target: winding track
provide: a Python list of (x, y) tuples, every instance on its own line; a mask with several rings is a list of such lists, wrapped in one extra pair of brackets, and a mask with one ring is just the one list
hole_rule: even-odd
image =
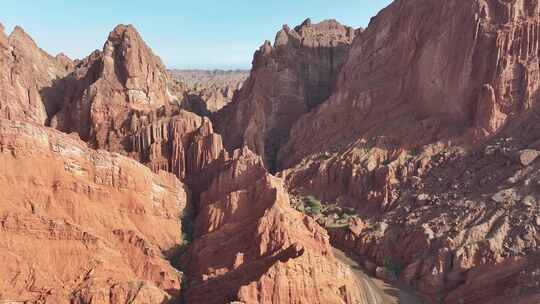
[(413, 291), (399, 284), (392, 284), (370, 277), (364, 272), (359, 264), (348, 256), (341, 250), (333, 248), (333, 251), (336, 258), (344, 264), (349, 266), (353, 272), (355, 274), (366, 290), (364, 301), (365, 304), (421, 304), (424, 302)]

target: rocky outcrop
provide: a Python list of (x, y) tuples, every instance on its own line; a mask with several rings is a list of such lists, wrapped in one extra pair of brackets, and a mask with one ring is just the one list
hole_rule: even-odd
[(133, 112), (151, 113), (163, 108), (168, 108), (172, 99), (167, 89), (168, 75), (161, 61), (144, 42), (134, 27), (130, 25), (119, 25), (110, 34), (101, 52), (96, 51), (88, 57), (77, 64), (75, 73), (71, 75), (69, 92), (65, 97), (63, 109), (53, 119), (52, 126), (66, 132), (77, 132), (82, 139), (90, 143), (95, 147), (104, 148), (114, 151), (125, 151), (130, 128), (130, 119)]
[(208, 189), (201, 194), (196, 225), (197, 238), (190, 249), (190, 259), (185, 262), (190, 272), (189, 288), (186, 297), (188, 303), (227, 303), (237, 301), (244, 303), (369, 303), (372, 290), (367, 288), (352, 275), (349, 268), (337, 262), (332, 253), (326, 232), (311, 219), (292, 209), (280, 180), (267, 174), (260, 158), (245, 148), (235, 151), (231, 157), (225, 156), (220, 160), (222, 167), (209, 184)]
[(148, 166), (155, 172), (162, 170), (170, 172), (174, 174), (183, 181), (187, 182), (195, 196), (206, 188), (209, 181), (215, 173), (213, 170), (219, 168), (218, 159), (223, 157), (226, 152), (223, 147), (221, 136), (213, 131), (212, 124), (208, 118), (203, 118), (192, 113), (180, 110), (177, 115), (170, 117), (164, 117), (156, 121), (148, 123), (138, 119), (140, 126), (132, 129), (133, 133), (130, 137), (131, 148), (128, 152), (133, 158)]
[(329, 20), (313, 25), (309, 19), (301, 25), (291, 30), (286, 24), (277, 35), (273, 46), (267, 40), (254, 55), (252, 72), (240, 92), (236, 94), (232, 102), (216, 115), (217, 129), (224, 136), (225, 142), (229, 148), (237, 148), (246, 145), (255, 152), (263, 157), (268, 167), (274, 168), (278, 149), (287, 141), (290, 128), (301, 116), (321, 103), (333, 92), (336, 77), (347, 57), (350, 44), (355, 36), (355, 29), (344, 26), (333, 20)]
[(73, 62), (62, 54), (54, 58), (39, 48), (28, 34), (21, 28), (17, 26), (7, 38), (3, 27), (0, 23), (0, 118), (32, 122), (41, 125), (48, 124), (50, 119), (60, 108), (62, 104), (62, 95), (65, 88), (61, 80), (72, 70)]
[[(529, 1), (432, 1), (419, 0), (415, 1), (396, 1), (373, 18), (369, 26), (353, 44), (348, 60), (338, 78), (336, 91), (328, 101), (312, 113), (301, 118), (291, 132), (291, 139), (280, 152), (278, 163), (284, 168), (294, 165), (313, 152), (324, 152), (336, 146), (344, 146), (369, 133), (395, 138), (399, 146), (407, 148), (407, 143), (393, 133), (403, 134), (399, 130), (423, 124), (425, 128), (412, 129), (418, 137), (432, 142), (447, 139), (454, 130), (461, 134), (469, 130), (481, 129), (490, 134), (501, 128), (508, 117), (530, 108), (537, 98), (538, 84), (538, 70), (535, 66), (538, 56), (536, 31), (538, 5)], [(435, 134), (430, 130), (439, 128), (439, 134)], [(407, 11), (406, 18), (401, 14)]]
[(196, 115), (182, 110), (179, 114), (173, 117), (165, 117), (153, 122), (147, 122), (147, 117), (134, 115), (131, 120), (132, 122), (132, 134), (130, 138), (132, 150), (136, 159), (152, 168), (155, 171), (163, 170), (171, 172), (175, 174), (182, 179), (186, 177), (187, 163), (186, 165), (187, 152), (194, 136), (195, 131), (201, 127), (203, 119)]
[[(305, 188), (329, 200), (340, 201), (359, 210), (384, 211), (392, 207), (399, 196), (399, 184), (412, 177), (421, 178), (432, 168), (450, 156), (444, 150), (452, 146), (468, 146), (484, 141), (502, 128), (509, 119), (530, 108), (535, 103), (537, 87), (534, 81), (539, 75), (535, 65), (539, 54), (533, 50), (535, 36), (532, 29), (537, 22), (537, 5), (527, 2), (470, 1), (451, 1), (437, 2), (418, 0), (414, 1), (396, 1), (373, 18), (369, 26), (354, 42), (348, 59), (338, 78), (336, 91), (329, 100), (313, 111), (301, 117), (292, 129), (289, 142), (279, 151), (278, 166), (288, 169), (282, 173), (291, 188)], [(516, 75), (521, 66), (523, 74)]]
[(399, 185), (399, 195), (392, 209), (380, 216), (360, 214), (361, 220), (346, 228), (332, 229), (331, 234), (332, 242), (341, 248), (365, 258), (371, 263), (396, 275), (415, 287), (433, 302), (450, 303), (533, 303), (540, 299), (540, 253), (538, 249), (540, 223), (537, 219), (538, 207), (538, 194), (534, 186), (539, 178), (540, 166), (529, 156), (537, 154), (531, 145), (538, 140), (538, 123), (532, 121), (538, 116), (538, 108), (534, 114), (519, 122), (511, 122), (499, 137), (474, 151), (459, 151), (430, 171), (428, 176), (422, 179), (412, 178)]
[(188, 292), (183, 297), (189, 303), (225, 303), (236, 299), (248, 303), (281, 303), (296, 302), (323, 303), (365, 303), (377, 291), (367, 288), (353, 276), (349, 269), (334, 259), (325, 231), (313, 221), (291, 208), (280, 180), (268, 174), (260, 158), (246, 148), (236, 151), (231, 155), (223, 148), (221, 137), (213, 131), (212, 124), (208, 119), (182, 110), (177, 114), (169, 118), (162, 118), (149, 124), (142, 123), (140, 129), (135, 129), (132, 137), (133, 157), (155, 170), (166, 170), (175, 174), (189, 184), (198, 214), (194, 224), (194, 243), (190, 248), (183, 267), (189, 275)]
[(2, 199), (0, 206), (0, 254), (5, 266), (0, 275), (0, 301), (47, 303), (106, 303), (110, 304), (141, 303), (166, 303), (180, 295), (182, 274), (173, 268), (165, 259), (164, 252), (172, 251), (183, 242), (180, 220), (187, 203), (185, 188), (173, 175), (162, 172), (154, 174), (147, 168), (128, 158), (102, 151), (91, 150), (79, 140), (53, 130), (20, 122), (0, 120), (0, 195)]
[[(273, 46), (266, 42), (255, 55), (252, 74), (231, 103), (212, 116), (225, 140), (215, 132), (210, 120), (184, 110), (167, 91), (171, 82), (159, 59), (155, 57), (132, 26), (119, 26), (112, 32), (103, 49), (72, 65), (66, 56), (48, 57), (33, 65), (33, 48), (16, 47), (31, 44), (18, 29), (9, 38), (0, 33), (0, 49), (9, 74), (21, 57), (20, 75), (29, 75), (27, 68), (36, 69), (38, 77), (15, 83), (11, 74), (4, 78), (14, 96), (29, 88), (41, 88), (42, 62), (53, 62), (71, 74), (58, 83), (63, 102), (39, 100), (13, 104), (18, 116), (6, 115), (11, 119), (45, 123), (66, 132), (75, 132), (93, 147), (111, 151), (91, 150), (75, 137), (21, 122), (0, 120), (0, 196), (6, 201), (0, 205), (0, 257), (7, 262), (0, 281), (0, 300), (84, 303), (162, 303), (181, 297), (188, 303), (370, 303), (381, 295), (334, 258), (329, 242), (364, 259), (366, 268), (379, 278), (406, 281), (433, 303), (537, 303), (540, 299), (539, 211), (537, 186), (540, 182), (538, 108), (538, 3), (533, 1), (459, 0), (397, 0), (373, 19), (366, 31), (356, 31), (329, 20), (315, 25), (308, 21), (293, 30), (284, 25)], [(187, 184), (195, 208), (194, 241), (180, 260), (185, 276), (172, 268), (164, 258), (181, 250), (182, 233), (189, 229), (178, 220), (187, 214), (184, 186), (174, 175)], [(331, 207), (325, 208), (313, 197), (309, 198), (309, 217), (291, 208), (288, 193), (315, 196)], [(283, 180), (268, 174), (265, 168), (282, 169)], [(223, 146), (239, 148), (230, 154)], [(336, 217), (330, 221), (320, 217), (328, 214)], [(327, 225), (329, 234), (316, 223)], [(17, 83), (23, 90), (12, 90)]]
[[(221, 303), (238, 299), (248, 303), (308, 302), (313, 303), (354, 303), (366, 300), (369, 295), (347, 266), (341, 264), (333, 257), (326, 232), (313, 221), (291, 208), (280, 180), (267, 174), (261, 160), (246, 149), (237, 151), (230, 156), (223, 147), (221, 136), (214, 132), (211, 122), (170, 103), (165, 85), (168, 81), (158, 60), (144, 44), (135, 30), (129, 26), (118, 26), (110, 35), (102, 53), (97, 51), (76, 64), (74, 72), (65, 80), (68, 90), (64, 97), (64, 107), (52, 120), (51, 125), (66, 132), (75, 132), (91, 146), (130, 156), (139, 162), (108, 152), (90, 150), (81, 142), (66, 135), (15, 123), (0, 130), (1, 138), (6, 140), (5, 156), (12, 165), (33, 166), (33, 170), (23, 170), (31, 176), (16, 176), (15, 169), (7, 168), (5, 197), (13, 197), (23, 217), (19, 220), (6, 220), (5, 251), (23, 265), (28, 265), (29, 276), (59, 274), (30, 285), (23, 285), (5, 297), (11, 299), (43, 297), (50, 301), (63, 301), (68, 298), (71, 303), (131, 303), (135, 301), (163, 303), (181, 296), (190, 303)], [(190, 278), (183, 281), (184, 291), (180, 286), (181, 275), (164, 260), (162, 252), (177, 253), (183, 231), (179, 220), (186, 206), (186, 194), (182, 185), (174, 176), (163, 171), (171, 172), (187, 184), (198, 214), (195, 224), (195, 240), (189, 251), (190, 264), (184, 268)], [(34, 240), (48, 234), (53, 235), (45, 243), (46, 253), (33, 259), (27, 255), (37, 250)], [(36, 189), (28, 190), (23, 186), (9, 187), (9, 183), (26, 181), (39, 185)], [(46, 264), (47, 259), (70, 261), (68, 267), (59, 269), (56, 263)], [(21, 265), (6, 273), (8, 279), (24, 270)], [(226, 240), (227, 245), (219, 256), (214, 255)], [(55, 247), (56, 241), (69, 242), (63, 248)], [(156, 175), (138, 163), (148, 166)], [(104, 199), (110, 204), (102, 206)], [(33, 295), (37, 287), (41, 292)]]
[[(536, 175), (535, 153), (523, 152), (524, 158), (514, 156), (537, 140), (535, 117), (538, 97), (538, 39), (536, 31), (539, 20), (538, 3), (529, 1), (418, 1), (395, 1), (375, 17), (365, 31), (355, 39), (346, 62), (339, 75), (335, 91), (329, 99), (314, 110), (302, 116), (292, 129), (289, 141), (278, 153), (278, 166), (286, 170), (281, 173), (291, 191), (306, 194), (315, 194), (324, 201), (356, 209), (363, 223), (356, 231), (342, 230), (331, 233), (335, 242), (348, 251), (354, 251), (379, 266), (392, 269), (435, 302), (454, 303), (533, 303), (539, 296), (537, 247), (538, 233), (534, 218), (536, 191), (529, 188)], [(499, 139), (500, 152), (492, 152), (492, 137)], [(512, 148), (503, 145), (519, 137), (520, 144)], [(527, 123), (514, 127), (525, 115)]]

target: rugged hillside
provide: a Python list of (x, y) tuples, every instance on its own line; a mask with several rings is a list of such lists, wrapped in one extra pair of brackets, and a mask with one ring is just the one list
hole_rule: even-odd
[[(102, 52), (97, 51), (75, 64), (71, 73), (62, 79), (63, 108), (51, 119), (51, 126), (67, 133), (23, 123), (16, 117), (0, 122), (0, 149), (3, 153), (0, 194), (8, 200), (0, 205), (4, 233), (0, 239), (1, 252), (12, 266), (4, 273), (6, 283), (0, 286), (0, 300), (33, 300), (48, 303), (167, 303), (181, 299), (194, 303), (221, 303), (238, 299), (248, 303), (308, 302), (313, 303), (368, 303), (368, 298), (382, 299), (378, 291), (366, 287), (355, 278), (349, 268), (338, 262), (332, 254), (326, 232), (306, 216), (292, 209), (280, 180), (267, 174), (261, 160), (246, 148), (230, 154), (223, 147), (221, 136), (214, 131), (210, 120), (184, 110), (172, 101), (167, 88), (168, 78), (159, 58), (153, 55), (133, 26), (120, 25), (111, 32)], [(166, 259), (188, 261), (184, 275), (174, 269)], [(195, 241), (184, 256), (180, 256), (192, 236)], [(138, 163), (146, 164), (154, 173)], [(99, 151), (91, 150), (82, 141)], [(224, 247), (223, 255), (215, 256)]]
[(77, 132), (83, 140), (87, 141), (95, 147), (106, 148), (115, 151), (121, 151), (128, 148), (126, 140), (130, 132), (132, 117), (146, 116), (162, 108), (167, 108), (172, 99), (167, 89), (168, 75), (160, 60), (144, 42), (134, 27), (129, 25), (119, 25), (110, 34), (104, 45), (102, 52), (97, 51), (81, 61), (77, 63), (76, 70), (67, 80), (70, 88), (64, 97), (63, 109), (53, 119), (51, 125), (65, 132)]
[(423, 176), (437, 161), (437, 155), (447, 147), (457, 145), (465, 147), (473, 145), (496, 133), (507, 120), (531, 108), (536, 100), (538, 50), (528, 32), (538, 21), (538, 6), (531, 2), (468, 1), (450, 1), (438, 2), (417, 0), (413, 1), (396, 1), (374, 18), (367, 29), (355, 41), (348, 60), (339, 77), (336, 92), (317, 109), (301, 117), (292, 130), (290, 139), (280, 152), (278, 162), (282, 168), (295, 167), (285, 173), (292, 185), (320, 189), (321, 195), (330, 199), (355, 199), (358, 210), (367, 207), (383, 210), (399, 196), (394, 185), (413, 176)]
[(235, 92), (240, 89), (249, 75), (249, 71), (239, 70), (180, 70), (170, 70), (173, 80), (173, 92), (182, 102), (183, 107), (200, 114), (208, 115), (219, 110), (232, 101)]
[(454, 145), (467, 146), (480, 142), (500, 129), (508, 119), (531, 108), (535, 101), (538, 74), (537, 63), (538, 54), (528, 29), (536, 24), (538, 6), (532, 2), (464, 1), (396, 1), (374, 18), (368, 28), (356, 39), (347, 62), (339, 77), (336, 92), (316, 110), (302, 117), (293, 128), (289, 142), (281, 149), (278, 161), (281, 167), (295, 167), (287, 177), (293, 185), (325, 190), (325, 198), (355, 198), (359, 210), (367, 205), (360, 202), (368, 201), (373, 208), (383, 210), (398, 197), (393, 185), (412, 176), (421, 176), (433, 165), (435, 156), (446, 147)]
[(333, 256), (326, 232), (313, 221), (290, 207), (289, 200), (280, 180), (266, 173), (261, 159), (246, 148), (242, 150), (236, 150), (230, 158), (226, 155), (218, 160), (219, 172), (211, 181), (209, 188), (201, 194), (195, 232), (197, 236), (186, 262), (190, 275), (190, 287), (187, 294), (187, 303), (227, 303), (233, 301), (245, 303), (374, 303), (369, 299), (382, 299), (379, 293), (366, 287), (366, 282), (357, 280), (348, 267), (338, 262)]
[(58, 111), (62, 104), (63, 84), (59, 80), (64, 77), (72, 70), (73, 64), (70, 59), (61, 54), (55, 57), (50, 56), (39, 48), (28, 34), (20, 27), (16, 27), (9, 36), (5, 35), (3, 27), (0, 23), (0, 118), (29, 121), (41, 125), (47, 124), (51, 116)]
[(434, 303), (438, 299), (444, 303), (537, 303), (540, 299), (540, 254), (539, 250), (540, 232), (540, 212), (537, 187), (540, 170), (537, 158), (540, 154), (538, 143), (540, 135), (537, 120), (539, 108), (535, 108), (532, 112), (511, 122), (496, 138), (470, 152), (456, 147), (438, 155), (438, 163), (424, 178), (412, 177), (398, 186), (399, 197), (388, 211), (378, 216), (360, 215), (361, 220), (354, 223), (349, 228), (331, 229), (332, 240), (340, 247), (350, 252), (354, 252), (377, 265), (392, 265), (399, 271), (402, 278), (430, 297)]
[(161, 303), (180, 295), (182, 275), (169, 264), (162, 253), (173, 249), (181, 244), (182, 229), (180, 220), (187, 203), (185, 188), (173, 175), (165, 173), (154, 174), (147, 168), (128, 158), (102, 151), (97, 152), (88, 148), (82, 141), (50, 129), (20, 122), (0, 120), (0, 195), (2, 199), (0, 206), (0, 255), (4, 266), (0, 276), (0, 301), (43, 303), (129, 303)]
[(189, 185), (197, 212), (194, 228), (194, 242), (191, 246), (182, 266), (188, 273), (188, 292), (183, 297), (189, 303), (226, 303), (237, 299), (245, 303), (281, 303), (285, 302), (334, 303), (369, 303), (367, 299), (371, 297), (381, 298), (380, 291), (364, 288), (363, 282), (357, 281), (348, 268), (338, 262), (332, 255), (326, 232), (306, 216), (292, 209), (280, 180), (267, 174), (261, 160), (247, 149), (235, 151), (231, 156), (223, 147), (221, 136), (215, 133), (209, 120), (181, 110), (179, 114), (168, 119), (164, 118), (140, 131), (133, 139), (141, 161), (145, 162), (155, 170), (165, 169), (175, 173)]
[(254, 55), (253, 66), (250, 76), (232, 102), (216, 115), (217, 129), (224, 137), (228, 148), (236, 148), (246, 145), (255, 152), (262, 156), (267, 166), (274, 169), (277, 149), (287, 141), (290, 129), (295, 121), (304, 114), (325, 100), (333, 91), (335, 79), (347, 57), (349, 47), (355, 36), (355, 29), (344, 26), (333, 20), (329, 20), (313, 25), (309, 19), (301, 25), (291, 30), (286, 24), (277, 35), (273, 46), (267, 40)]
[(533, 1), (418, 1), (396, 1), (378, 15), (353, 46), (348, 60), (339, 78), (336, 92), (323, 106), (300, 120), (293, 129), (291, 139), (280, 155), (279, 162), (282, 167), (289, 167), (314, 151), (325, 151), (332, 147), (347, 144), (361, 137), (384, 136), (396, 140), (397, 144), (406, 147), (427, 141), (443, 140), (455, 134), (463, 134), (467, 131), (479, 136), (493, 133), (504, 124), (506, 118), (529, 108), (535, 102), (539, 83), (537, 66), (538, 52), (535, 35), (537, 22), (538, 4)]
[[(0, 255), (9, 265), (0, 275), (0, 300), (19, 300), (46, 303), (247, 303), (385, 303), (385, 293), (336, 259), (331, 244), (357, 258), (375, 276), (390, 281), (401, 281), (419, 290), (427, 303), (463, 304), (504, 303), (532, 304), (540, 302), (540, 166), (539, 45), (540, 3), (526, 0), (396, 0), (372, 19), (366, 30), (355, 30), (331, 20), (313, 24), (308, 20), (294, 29), (284, 26), (272, 46), (268, 41), (255, 54), (250, 76), (228, 105), (206, 118), (189, 111), (172, 96), (185, 88), (175, 86), (164, 67), (132, 26), (119, 25), (111, 32), (103, 49), (77, 62), (44, 54), (20, 28), (9, 36), (0, 35), (0, 57), (4, 75), (0, 80), (0, 128)], [(275, 177), (266, 168), (281, 170)]]
[(535, 155), (537, 151), (519, 152), (529, 147), (534, 149), (537, 135), (534, 119), (539, 84), (538, 45), (539, 4), (535, 1), (401, 1), (397, 0), (378, 14), (352, 45), (347, 61), (339, 74), (335, 91), (328, 100), (296, 122), (291, 132), (289, 141), (279, 151), (277, 163), (290, 191), (301, 195), (314, 194), (326, 202), (353, 208), (361, 219), (344, 232), (332, 233), (334, 242), (350, 252), (355, 252), (382, 268), (391, 268), (427, 296), (430, 302), (457, 303), (534, 303), (538, 301), (538, 237), (536, 191), (530, 187), (537, 173), (536, 163), (515, 163), (516, 154)]

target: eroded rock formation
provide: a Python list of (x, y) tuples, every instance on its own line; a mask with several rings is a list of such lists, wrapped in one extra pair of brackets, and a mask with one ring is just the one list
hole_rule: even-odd
[(2, 199), (0, 206), (0, 255), (4, 265), (0, 277), (0, 300), (5, 301), (40, 303), (102, 303), (113, 304), (136, 303), (163, 303), (180, 296), (182, 274), (172, 267), (163, 255), (182, 243), (182, 230), (180, 219), (187, 203), (185, 188), (173, 175), (163, 172), (156, 174), (135, 161), (117, 154), (91, 150), (80, 140), (51, 129), (20, 122), (0, 120), (0, 195)]
[(264, 158), (266, 165), (274, 169), (277, 149), (287, 141), (290, 129), (298, 118), (325, 100), (332, 93), (337, 75), (346, 60), (350, 44), (355, 36), (355, 30), (340, 24), (334, 20), (329, 20), (313, 25), (309, 19), (301, 25), (291, 30), (286, 24), (282, 30), (278, 32), (273, 46), (267, 40), (254, 55), (252, 72), (239, 93), (235, 95), (233, 102), (224, 108), (216, 117), (218, 131), (223, 135), (228, 148), (237, 148), (245, 145)]
[[(469, 146), (485, 139), (502, 128), (508, 119), (531, 108), (536, 99), (536, 82), (529, 81), (539, 76), (535, 64), (538, 59), (538, 51), (534, 46), (534, 25), (537, 21), (537, 4), (525, 2), (474, 1), (470, 2), (454, 1), (437, 2), (419, 1), (396, 1), (374, 18), (367, 29), (354, 41), (348, 60), (339, 76), (335, 93), (317, 109), (301, 117), (292, 129), (290, 139), (279, 152), (278, 163), (281, 168), (294, 167), (283, 172), (292, 188), (305, 187), (319, 192), (326, 199), (361, 202), (355, 207), (385, 210), (400, 197), (396, 185), (408, 178), (422, 176), (445, 157), (439, 153), (451, 145)], [(522, 76), (507, 72), (523, 66)], [(408, 13), (402, 18), (403, 10)]]
[(380, 216), (361, 215), (362, 220), (347, 228), (331, 230), (332, 241), (341, 248), (364, 257), (373, 264), (393, 268), (401, 277), (430, 298), (430, 302), (455, 303), (534, 303), (540, 300), (540, 255), (538, 244), (540, 240), (540, 222), (536, 186), (540, 170), (535, 158), (539, 126), (535, 119), (539, 109), (535, 109), (526, 119), (512, 123), (495, 139), (472, 151), (456, 149), (423, 179), (413, 178), (400, 184), (399, 195), (394, 208)]
[(222, 169), (212, 180), (208, 189), (201, 194), (196, 225), (196, 240), (190, 249), (190, 259), (186, 262), (191, 277), (186, 300), (190, 303), (226, 303), (236, 301), (243, 303), (367, 303), (376, 291), (367, 289), (351, 272), (346, 266), (337, 262), (333, 256), (326, 232), (312, 220), (291, 208), (288, 197), (280, 180), (267, 174), (261, 159), (246, 148), (235, 151), (231, 157), (225, 156), (220, 160)]
[(82, 139), (90, 143), (95, 147), (104, 148), (115, 151), (122, 151), (126, 149), (131, 123), (131, 116), (135, 113), (143, 113), (148, 114), (170, 106), (172, 99), (167, 89), (167, 73), (161, 61), (144, 42), (134, 27), (130, 25), (118, 25), (109, 35), (102, 52), (97, 51), (78, 63), (75, 71), (68, 80), (70, 84), (69, 91), (65, 96), (63, 109), (53, 119), (52, 126), (66, 132), (77, 132)]
[[(504, 143), (528, 130), (532, 136), (513, 149), (523, 149), (536, 140), (533, 119), (515, 129), (512, 124), (535, 111), (538, 95), (538, 38), (536, 31), (540, 17), (536, 1), (419, 1), (395, 1), (375, 17), (365, 31), (355, 39), (331, 97), (310, 113), (302, 116), (292, 129), (289, 142), (279, 151), (277, 163), (290, 190), (294, 192), (315, 194), (323, 200), (356, 209), (363, 222), (357, 230), (332, 234), (336, 243), (369, 259), (377, 265), (399, 268), (402, 276), (434, 302), (455, 303), (505, 303), (509, 301), (532, 303), (538, 300), (538, 229), (533, 219), (538, 211), (528, 197), (525, 208), (520, 202), (529, 195), (536, 197), (526, 185), (517, 183), (514, 190), (498, 193), (511, 187), (505, 179), (517, 174), (530, 181), (537, 170), (518, 173), (511, 157), (500, 158), (477, 154), (490, 147), (488, 140), (508, 128)], [(505, 147), (503, 154), (512, 149)]]
[[(245, 148), (230, 154), (223, 148), (221, 136), (214, 132), (210, 120), (185, 111), (174, 105), (166, 87), (168, 80), (160, 61), (144, 43), (132, 26), (119, 26), (111, 32), (102, 52), (97, 51), (75, 64), (73, 72), (63, 79), (62, 109), (51, 120), (51, 126), (65, 132), (79, 133), (70, 135), (20, 122), (0, 121), (0, 148), (2, 161), (1, 194), (8, 201), (0, 207), (3, 233), (0, 242), (2, 253), (10, 266), (3, 274), (6, 280), (0, 286), (1, 300), (84, 303), (166, 303), (181, 297), (192, 303), (222, 303), (239, 299), (247, 303), (309, 302), (314, 303), (365, 303), (376, 291), (364, 289), (361, 281), (354, 277), (349, 268), (334, 259), (326, 232), (312, 220), (291, 208), (281, 180), (268, 174), (261, 159)], [(195, 241), (185, 259), (190, 259), (185, 277), (165, 260), (178, 251), (183, 231), (180, 219), (187, 210), (187, 193), (179, 179), (186, 182), (198, 213), (195, 224)], [(218, 258), (215, 254), (225, 242), (229, 244)], [(110, 151), (88, 149), (83, 140), (92, 147)]]
[(63, 85), (61, 79), (67, 75), (72, 69), (73, 64), (70, 59), (61, 54), (54, 58), (39, 48), (30, 36), (21, 27), (16, 27), (7, 38), (3, 27), (0, 23), (0, 118), (32, 122), (41, 125), (47, 124), (52, 116), (59, 110), (62, 104)]
[[(81, 303), (160, 303), (181, 297), (189, 303), (367, 303), (381, 296), (335, 259), (329, 242), (364, 259), (366, 269), (387, 280), (403, 280), (423, 293), (428, 303), (536, 303), (540, 301), (540, 222), (537, 185), (539, 181), (538, 72), (540, 7), (536, 1), (462, 0), (396, 0), (372, 20), (366, 31), (357, 31), (330, 20), (314, 25), (308, 20), (294, 30), (285, 26), (272, 45), (267, 41), (255, 55), (250, 77), (231, 103), (214, 115), (217, 134), (210, 120), (184, 110), (167, 91), (171, 82), (163, 66), (132, 26), (119, 26), (111, 32), (103, 49), (74, 64), (64, 56), (53, 58), (41, 52), (20, 28), (8, 37), (0, 33), (1, 63), (7, 67), (1, 80), (0, 109), (9, 120), (0, 120), (0, 196), (6, 199), (0, 206), (0, 256), (9, 263), (0, 282), (0, 299)], [(329, 234), (316, 222), (325, 223), (311, 207), (311, 218), (291, 208), (287, 191), (297, 195), (313, 195), (346, 211), (349, 221), (345, 227), (328, 227)], [(187, 191), (195, 204), (194, 241), (181, 260), (185, 276), (173, 269), (164, 256), (177, 251), (185, 229), (179, 220), (187, 206)], [(68, 133), (75, 132), (92, 147), (110, 151), (93, 151), (73, 136), (14, 120), (46, 124)], [(283, 169), (278, 178), (268, 174), (266, 168)], [(37, 93), (52, 87), (51, 99)], [(239, 148), (230, 153), (224, 148)]]
[[(417, 142), (410, 144), (395, 134), (396, 129), (405, 129), (422, 124), (424, 128), (412, 129), (408, 132), (431, 142), (448, 138), (454, 130), (463, 133), (467, 130), (484, 131), (491, 134), (502, 126), (507, 117), (530, 108), (537, 96), (538, 70), (535, 65), (538, 59), (537, 39), (535, 35), (535, 26), (538, 22), (538, 3), (527, 1), (502, 2), (498, 1), (419, 1), (396, 1), (377, 15), (359, 38), (355, 40), (348, 59), (338, 79), (336, 92), (320, 107), (308, 115), (303, 116), (293, 129), (291, 139), (280, 152), (279, 163), (282, 168), (290, 167), (314, 151), (326, 151), (337, 146), (347, 145), (368, 133), (395, 139), (399, 146), (407, 148)], [(407, 12), (406, 17), (401, 18), (403, 10)], [(441, 129), (434, 135), (432, 129)]]

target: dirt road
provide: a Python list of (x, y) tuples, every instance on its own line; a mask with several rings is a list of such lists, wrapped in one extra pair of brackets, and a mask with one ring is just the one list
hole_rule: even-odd
[(347, 265), (351, 268), (353, 272), (363, 284), (366, 289), (366, 297), (365, 302), (369, 304), (422, 304), (423, 302), (420, 297), (417, 296), (414, 291), (402, 284), (396, 283), (390, 283), (371, 277), (366, 274), (358, 263), (348, 256), (341, 250), (334, 248), (334, 254), (338, 260)]

